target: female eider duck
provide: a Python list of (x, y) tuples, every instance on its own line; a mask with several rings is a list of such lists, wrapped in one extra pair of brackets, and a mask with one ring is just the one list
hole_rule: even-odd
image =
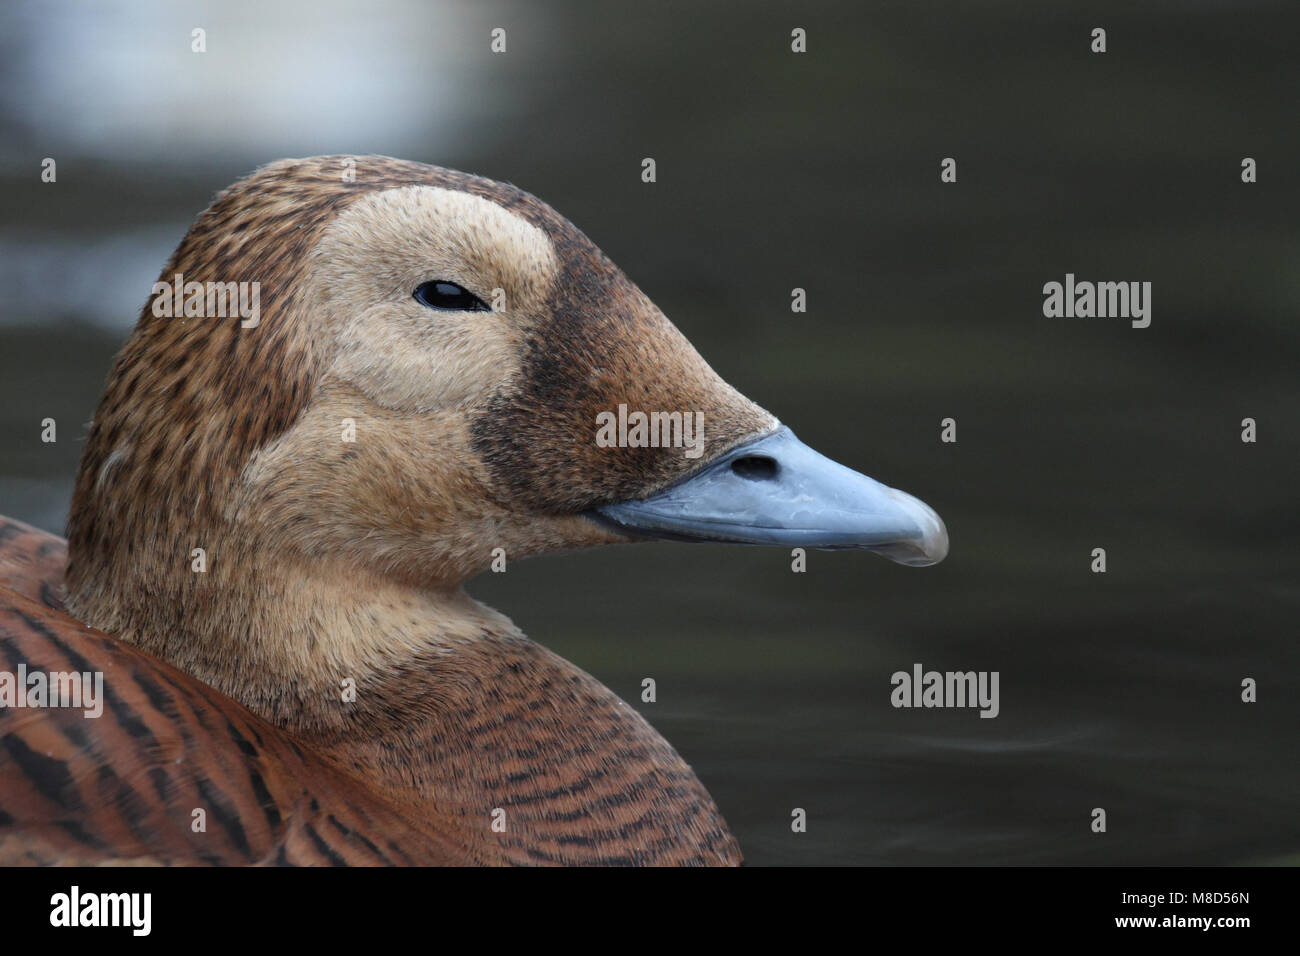
[[(0, 671), (27, 673), (26, 697), (12, 679), (0, 710), (0, 863), (333, 864), (738, 864), (742, 854), (710, 796), (682, 758), (639, 714), (591, 676), (529, 640), (508, 620), (461, 590), (502, 548), (511, 559), (564, 549), (650, 538), (870, 550), (915, 566), (941, 561), (948, 547), (943, 523), (927, 505), (824, 458), (719, 378), (650, 300), (573, 225), (520, 189), (458, 172), (377, 156), (276, 161), (221, 193), (186, 234), (115, 364), (89, 433), (75, 488), (65, 554), (62, 541), (12, 521), (0, 522)], [(687, 413), (703, 423), (703, 443), (597, 440), (600, 423), (636, 413)], [(190, 283), (257, 283), (257, 318), (195, 316)], [(103, 676), (78, 707), (31, 706), (35, 674)], [(156, 307), (172, 283), (180, 283), (187, 308)]]

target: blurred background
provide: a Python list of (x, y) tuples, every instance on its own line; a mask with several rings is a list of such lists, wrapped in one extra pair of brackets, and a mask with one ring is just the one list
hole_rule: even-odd
[[(812, 552), (801, 575), (783, 550), (656, 544), (524, 562), (469, 589), (629, 700), (688, 758), (716, 798), (752, 864), (1250, 864), (1300, 861), (1300, 686), (1297, 464), (1300, 460), (1299, 7), (1239, 0), (1092, 3), (614, 4), (382, 0), (85, 3), (16, 1), (0, 9), (0, 511), (61, 534), (84, 432), (109, 367), (171, 250), (215, 191), (270, 159), (324, 153), (381, 153), (463, 169), (523, 186), (573, 220), (652, 297), (723, 376), (825, 454), (928, 501), (949, 524), (952, 556), (934, 569), (901, 568), (869, 554)], [(1002, 714), (891, 708), (889, 676), (918, 662), (933, 670), (999, 670)], [(1070, 272), (1082, 279), (1152, 281), (1153, 322), (1043, 318), (1041, 286)], [(1259, 703), (1240, 702), (1242, 678), (1259, 681)], [(1092, 808), (1108, 810), (1108, 833), (1089, 832)], [(957, 184), (939, 182), (942, 158), (958, 160)], [(1107, 29), (1108, 53), (1090, 53), (1090, 30)], [(489, 52), (491, 28), (507, 29), (507, 53)], [(658, 702), (640, 703), (641, 678), (657, 679)], [(641, 158), (656, 158), (658, 183), (641, 183)], [(1108, 573), (1090, 573), (1092, 548), (1106, 548)], [(791, 313), (791, 288), (807, 289), (808, 312)], [(1258, 184), (1240, 182), (1245, 156), (1258, 160)], [(58, 443), (40, 442), (44, 417), (58, 420)], [(1245, 416), (1258, 420), (1258, 443), (1239, 440)], [(807, 30), (807, 54), (790, 52), (792, 28)], [(957, 444), (939, 442), (944, 417), (957, 420)], [(57, 159), (57, 183), (41, 183), (42, 158)], [(807, 810), (807, 833), (791, 833), (791, 809)], [(207, 53), (190, 52), (193, 28), (206, 29)]]

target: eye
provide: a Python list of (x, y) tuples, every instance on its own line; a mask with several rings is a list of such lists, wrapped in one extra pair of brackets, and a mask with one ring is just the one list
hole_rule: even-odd
[(446, 310), (477, 311), (490, 311), (489, 307), (479, 298), (464, 288), (454, 283), (440, 280), (434, 280), (422, 284), (414, 290), (413, 296), (416, 300), (431, 308)]

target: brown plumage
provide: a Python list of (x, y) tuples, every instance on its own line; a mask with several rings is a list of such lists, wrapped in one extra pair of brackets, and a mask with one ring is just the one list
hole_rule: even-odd
[[(508, 620), (464, 595), (461, 582), (488, 567), (496, 548), (514, 558), (626, 539), (582, 516), (588, 508), (651, 494), (701, 465), (676, 448), (596, 448), (594, 415), (616, 407), (703, 410), (709, 426), (707, 459), (775, 427), (777, 421), (721, 381), (652, 303), (578, 230), (528, 193), (465, 174), (375, 156), (275, 162), (220, 194), (199, 217), (162, 273), (161, 281), (260, 282), (261, 321), (155, 316), (148, 304), (114, 366), (87, 440), (71, 509), (66, 586), (60, 575), (59, 541), (11, 522), (0, 527), (0, 641), (9, 667), (104, 672), (109, 706), (97, 721), (68, 710), (0, 710), (0, 862), (319, 863), (738, 863), (741, 854), (709, 795), (679, 755), (635, 711), (587, 674), (525, 638)], [(429, 316), (409, 291), (435, 277), (505, 296), (499, 314)], [(192, 570), (193, 549), (205, 550), (207, 570)], [(356, 442), (339, 440), (343, 421), (355, 424)], [(190, 827), (198, 809), (207, 811), (206, 833)]]
[[(412, 818), (362, 785), (342, 768), (302, 746), (225, 695), (141, 651), (69, 619), (48, 603), (52, 584), (63, 572), (54, 568), (41, 580), (9, 573), (27, 545), (51, 554), (64, 552), (61, 540), (8, 519), (0, 519), (5, 584), (24, 584), (23, 589), (0, 589), (0, 668), (105, 674), (104, 715), (89, 721), (78, 709), (0, 709), (0, 794), (0, 860), (6, 865), (156, 864), (161, 863), (314, 865), (454, 864), (490, 861), (436, 828), (451, 829), (446, 821)], [(196, 828), (195, 809), (204, 810), (203, 828)]]

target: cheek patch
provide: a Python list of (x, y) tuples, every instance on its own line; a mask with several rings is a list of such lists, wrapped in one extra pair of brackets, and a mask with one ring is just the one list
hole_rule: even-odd
[[(385, 190), (356, 200), (328, 226), (312, 256), (317, 301), (334, 332), (337, 349), (329, 378), (353, 384), (376, 403), (391, 409), (421, 412), (464, 405), (486, 398), (518, 371), (522, 341), (520, 325), (543, 314), (558, 272), (555, 249), (545, 232), (489, 199), (452, 189), (414, 185)], [(453, 282), (471, 291), (496, 311), (487, 313), (431, 309), (413, 299), (414, 288), (432, 279)]]
[(426, 310), (414, 302), (404, 307), (376, 306), (359, 315), (340, 335), (339, 350), (328, 377), (352, 383), (376, 403), (390, 409), (422, 413), (462, 405), (486, 397), (517, 371), (519, 352), (516, 332), (499, 317), (484, 313), (438, 313), (434, 323)]

